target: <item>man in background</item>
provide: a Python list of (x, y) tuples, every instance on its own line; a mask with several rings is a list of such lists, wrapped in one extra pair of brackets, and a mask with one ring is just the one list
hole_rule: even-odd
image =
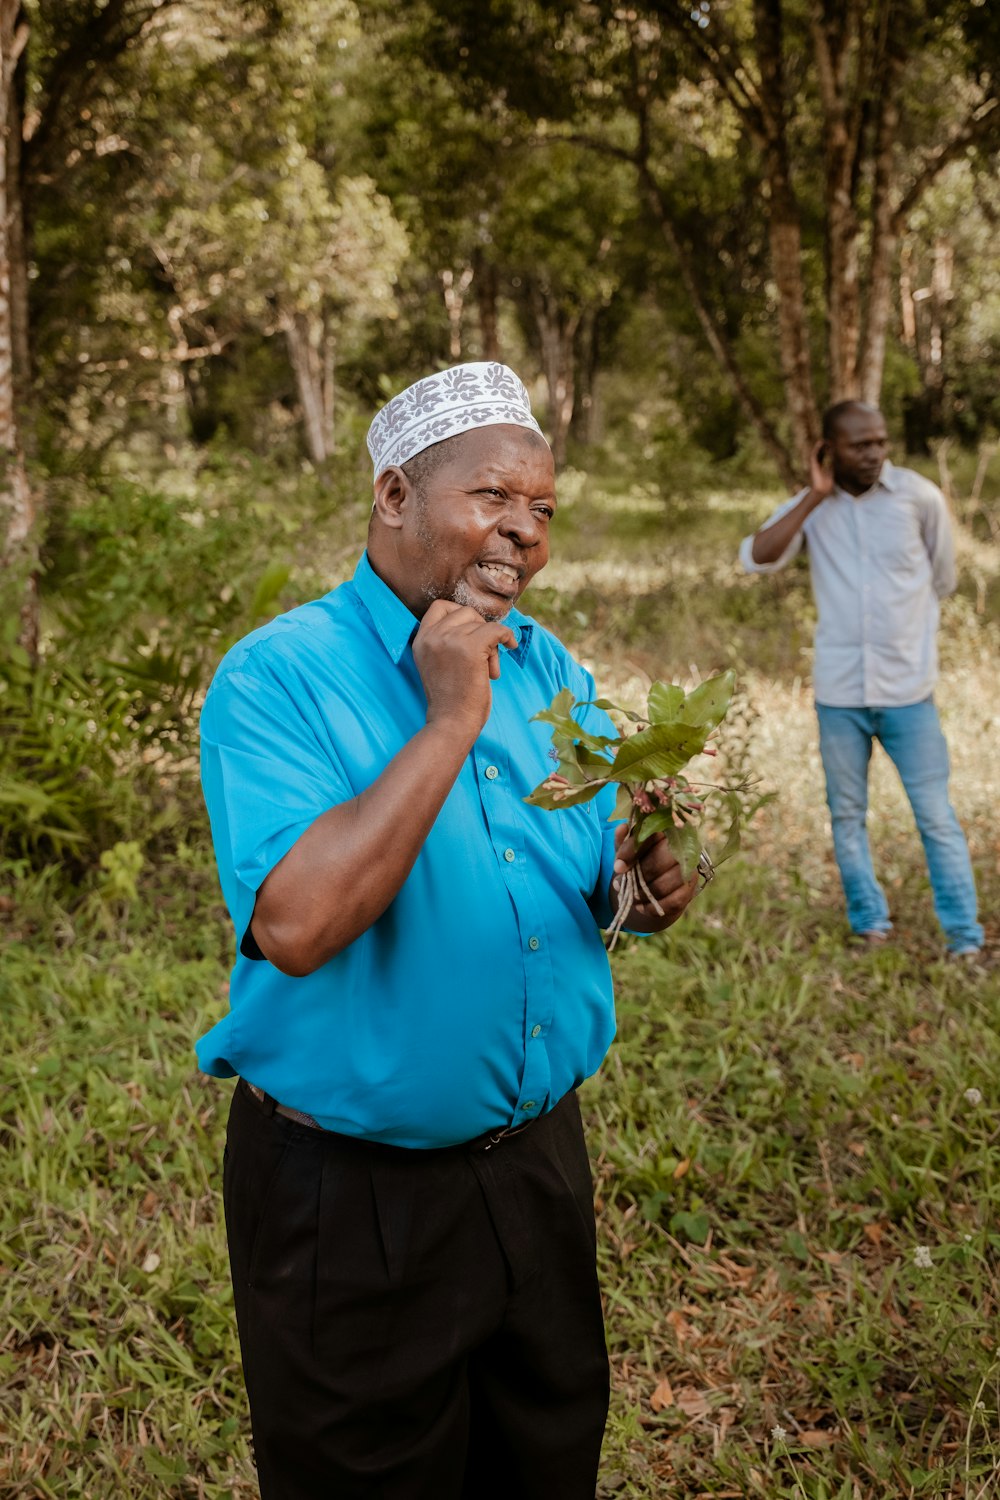
[(897, 768), (923, 842), (936, 912), (951, 956), (975, 961), (983, 941), (968, 845), (948, 797), (949, 756), (932, 696), (937, 673), (938, 602), (956, 589), (956, 576), (950, 522), (943, 495), (930, 480), (888, 462), (886, 423), (877, 408), (854, 400), (832, 405), (823, 418), (823, 438), (811, 455), (809, 485), (780, 507), (756, 533), (742, 542), (739, 557), (748, 571), (768, 574), (784, 567), (806, 548), (818, 614), (815, 642), (814, 687), (835, 854), (845, 895), (849, 924), (859, 940), (872, 945), (885, 942), (892, 927), (887, 899), (874, 871), (866, 825), (869, 765), (874, 741), (879, 741)]
[(630, 929), (657, 932), (679, 917), (694, 893), (662, 838), (636, 849), (612, 824), (614, 788), (588, 804), (552, 814), (522, 800), (552, 769), (550, 728), (531, 719), (567, 686), (592, 730), (613, 733), (588, 675), (555, 639), (515, 608), (520, 594), (546, 562), (556, 501), (553, 462), (519, 379), (502, 364), (463, 364), (410, 386), (378, 413), (369, 433), (375, 493), (367, 547), (350, 582), (254, 632), (223, 659), (202, 711), (203, 779), (224, 894), (237, 932), (229, 1012), (197, 1045), (202, 1069), (221, 1078), (236, 1075), (224, 1168), (224, 1196), (238, 1326), (263, 1500), (593, 1500), (609, 1391), (590, 1174), (575, 1088), (599, 1067), (615, 1031), (610, 972), (600, 933), (617, 909), (616, 879), (637, 859), (661, 910), (644, 901), (629, 917)]

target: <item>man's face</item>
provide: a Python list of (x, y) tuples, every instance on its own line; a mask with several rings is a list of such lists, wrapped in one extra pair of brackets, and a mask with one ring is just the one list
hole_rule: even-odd
[(556, 508), (553, 459), (547, 444), (537, 435), (516, 425), (493, 425), (453, 438), (454, 453), (429, 475), (423, 489), (404, 510), (398, 543), (400, 561), (406, 563), (400, 596), (420, 618), (434, 599), (445, 599), (474, 608), (487, 620), (501, 620), (549, 558), (549, 524)]
[(877, 482), (889, 446), (886, 426), (881, 413), (859, 409), (844, 413), (839, 419), (830, 444), (835, 479), (848, 493), (859, 494), (869, 489)]

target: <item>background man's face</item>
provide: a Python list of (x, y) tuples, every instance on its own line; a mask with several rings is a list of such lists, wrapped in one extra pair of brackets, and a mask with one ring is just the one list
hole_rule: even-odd
[(471, 607), (490, 620), (502, 619), (549, 558), (549, 524), (556, 507), (553, 460), (548, 444), (536, 434), (514, 425), (492, 425), (453, 439), (454, 455), (433, 472), (405, 517), (401, 543), (407, 561), (407, 604), (420, 617), (433, 600), (441, 597)]
[(857, 409), (843, 414), (839, 419), (830, 444), (834, 474), (838, 483), (850, 492), (860, 493), (874, 485), (878, 478), (888, 450), (888, 437), (884, 419), (879, 412)]

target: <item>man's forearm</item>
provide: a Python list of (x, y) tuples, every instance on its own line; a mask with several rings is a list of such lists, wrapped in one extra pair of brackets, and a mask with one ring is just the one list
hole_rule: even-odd
[(360, 936), (387, 908), (406, 879), (474, 742), (468, 731), (442, 724), (427, 724), (403, 747), (373, 784), (359, 796), (320, 815), (267, 877), (259, 892), (252, 922), (254, 938), (267, 959), (279, 969), (295, 978), (309, 974)]
[(751, 549), (751, 555), (755, 563), (765, 565), (775, 562), (781, 557), (801, 528), (806, 519), (827, 497), (823, 494), (810, 489), (795, 506), (771, 525), (761, 528), (754, 536)]

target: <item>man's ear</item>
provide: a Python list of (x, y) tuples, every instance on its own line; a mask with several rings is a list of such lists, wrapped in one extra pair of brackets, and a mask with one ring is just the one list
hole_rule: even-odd
[(400, 529), (402, 525), (402, 514), (405, 507), (413, 498), (415, 493), (412, 483), (400, 466), (390, 466), (381, 472), (374, 481), (374, 494), (373, 511), (384, 525), (391, 529)]

